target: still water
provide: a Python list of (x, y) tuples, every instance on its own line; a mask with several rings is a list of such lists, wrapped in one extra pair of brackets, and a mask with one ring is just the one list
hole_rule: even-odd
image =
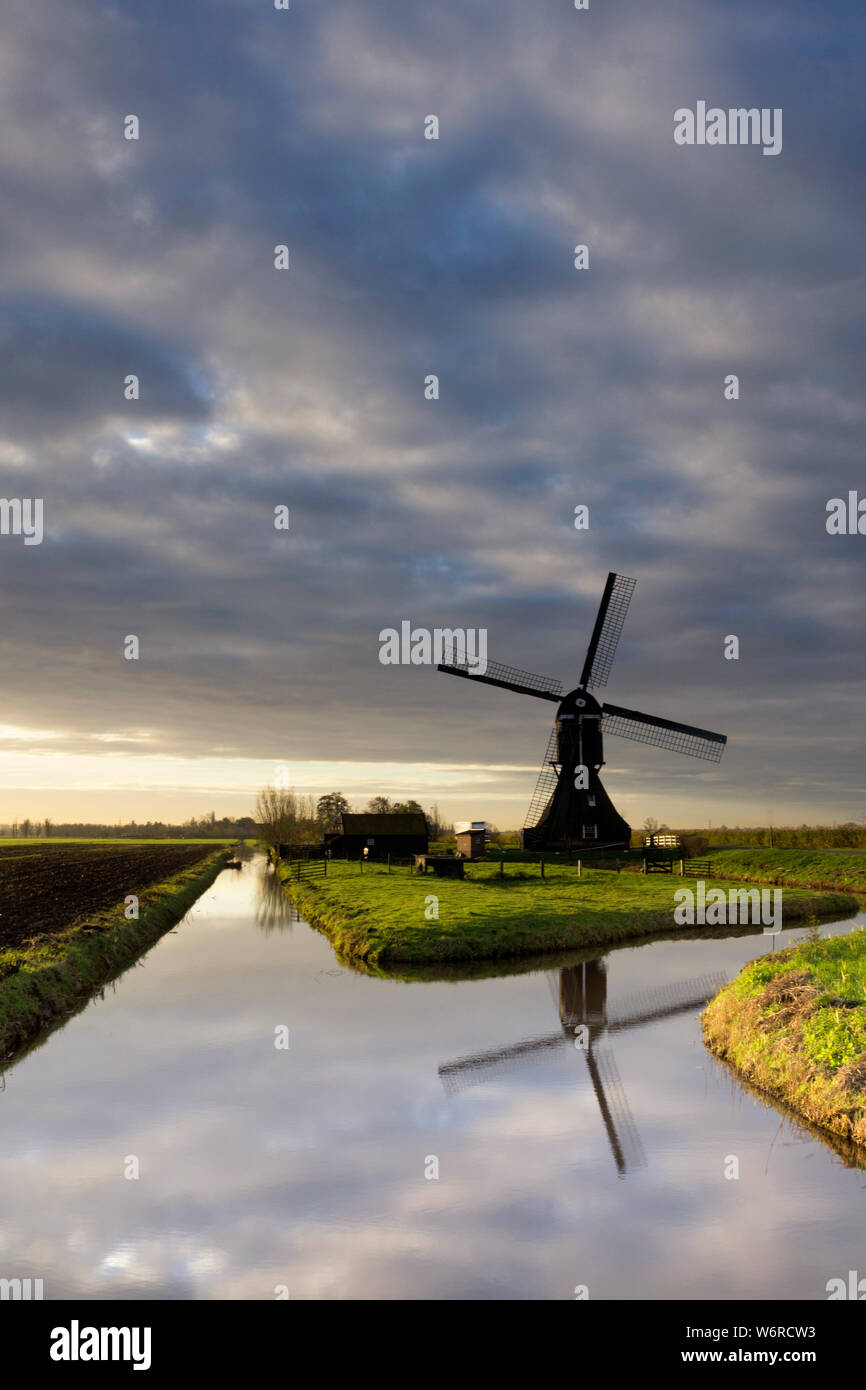
[[(285, 1285), (291, 1298), (571, 1299), (578, 1284), (593, 1298), (826, 1298), (827, 1279), (866, 1269), (866, 1175), (830, 1145), (743, 1088), (701, 1045), (697, 1000), (707, 976), (730, 976), (771, 944), (762, 935), (657, 942), (610, 951), (604, 958), (488, 978), (423, 983), (369, 978), (338, 966), (327, 940), (296, 918), (260, 856), (238, 871), (224, 871), (180, 925), (114, 986), (7, 1072), (0, 1098), (0, 1277), (43, 1278), (45, 1298), (271, 1299)], [(575, 1047), (574, 1026), (588, 1023), (589, 1049)], [(827, 934), (866, 925), (862, 917), (822, 929)], [(278, 1028), (289, 1029), (289, 1049), (274, 1047)], [(732, 1155), (739, 1160), (739, 1179), (725, 1179)]]

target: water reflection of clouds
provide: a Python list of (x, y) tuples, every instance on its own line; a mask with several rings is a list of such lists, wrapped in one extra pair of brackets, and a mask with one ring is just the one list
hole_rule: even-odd
[[(593, 1297), (820, 1297), (827, 1278), (858, 1264), (858, 1235), (848, 1216), (863, 1183), (817, 1141), (775, 1142), (780, 1117), (709, 1070), (694, 1018), (674, 1018), (616, 1038), (617, 1063), (648, 1155), (648, 1168), (618, 1178), (583, 1059), (567, 1046), (534, 1065), (452, 1097), (444, 1095), (436, 1068), (449, 1056), (548, 1032), (557, 1022), (543, 973), (463, 984), (409, 985), (332, 972), (333, 958), (326, 940), (304, 927), (288, 937), (238, 926), (235, 899), (246, 870), (202, 913), (148, 956), (145, 965), (10, 1073), (1, 1104), (5, 1139), (0, 1161), (0, 1250), (3, 1272), (42, 1275), (52, 1295), (271, 1298), (275, 1284), (288, 1284), (293, 1297), (571, 1297), (575, 1283), (588, 1283)], [(762, 942), (674, 943), (610, 955), (611, 998), (656, 983), (723, 965), (731, 972)], [(273, 1027), (283, 1022), (292, 1030), (288, 1053), (273, 1049)], [(722, 1162), (729, 1152), (741, 1157), (740, 1181), (725, 1181)], [(142, 1162), (139, 1182), (122, 1178), (123, 1159), (134, 1152)], [(423, 1161), (431, 1153), (440, 1158), (440, 1180), (425, 1181)]]

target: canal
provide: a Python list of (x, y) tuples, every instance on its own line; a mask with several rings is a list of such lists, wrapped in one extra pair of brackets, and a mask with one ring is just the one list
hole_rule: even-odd
[[(863, 1235), (864, 1173), (825, 1141), (742, 1087), (702, 1046), (696, 998), (706, 977), (727, 976), (772, 945), (763, 935), (655, 941), (564, 966), (478, 979), (418, 982), (370, 978), (337, 965), (328, 941), (297, 918), (260, 855), (238, 871), (224, 871), (182, 922), (111, 988), (7, 1072), (0, 1093), (0, 1277), (42, 1278), (45, 1298), (273, 1299), (283, 1289), (291, 1299), (571, 1299), (582, 1285), (592, 1299), (823, 1299), (827, 1280), (866, 1268)], [(827, 934), (865, 925), (863, 916), (821, 929)]]

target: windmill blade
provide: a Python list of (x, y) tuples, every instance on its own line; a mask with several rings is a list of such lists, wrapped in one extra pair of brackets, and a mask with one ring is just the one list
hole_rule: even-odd
[(609, 1048), (601, 1048), (594, 1052), (590, 1047), (585, 1054), (593, 1088), (605, 1127), (618, 1172), (622, 1177), (627, 1170), (643, 1166), (646, 1160), (642, 1144), (632, 1116), (613, 1054)]
[[(727, 982), (725, 971), (719, 971), (626, 996), (604, 1021), (608, 1032), (616, 1033), (702, 1008)], [(487, 1051), (471, 1054), (440, 1066), (438, 1070), (447, 1093), (453, 1093), (483, 1082), (495, 1071), (538, 1059), (561, 1046), (574, 1046), (568, 1034), (560, 1031)], [(562, 987), (560, 970), (549, 975), (555, 1002), (559, 1005), (562, 1023), (569, 1027), (588, 1023), (586, 1008), (572, 1013), (561, 1009)]]
[(670, 1018), (680, 1013), (702, 1008), (728, 981), (724, 970), (680, 982), (675, 982), (629, 996), (619, 1002), (619, 1006), (608, 1015), (608, 1031), (615, 1032), (643, 1026), (658, 1020)]
[(446, 1091), (450, 1094), (484, 1082), (494, 1072), (501, 1068), (510, 1069), (516, 1065), (537, 1060), (555, 1050), (571, 1045), (567, 1036), (559, 1028), (555, 1033), (528, 1039), (516, 1044), (505, 1046), (480, 1053), (474, 1053), (439, 1066), (438, 1072)]
[(637, 581), (610, 571), (607, 579), (583, 667), (579, 683), (581, 688), (602, 686), (606, 684), (633, 592)]
[(531, 828), (538, 824), (549, 803), (558, 782), (558, 774), (554, 765), (558, 748), (557, 728), (554, 723), (548, 742), (544, 761), (540, 770), (536, 786), (524, 823), (524, 829)]
[[(617, 1168), (620, 1173), (644, 1165), (645, 1156), (611, 1049), (590, 1047), (582, 1050), (586, 1059), (591, 1082)], [(500, 1069), (511, 1070), (517, 1065), (541, 1059), (562, 1047), (573, 1047), (573, 1042), (561, 1030), (556, 1033), (524, 1041), (518, 1044), (468, 1056), (440, 1066), (438, 1071), (447, 1094), (453, 1094), (483, 1082)]]
[(618, 998), (612, 1008), (608, 1009), (604, 961), (593, 960), (574, 967), (564, 967), (547, 975), (548, 984), (562, 1023), (567, 1027), (583, 1024), (602, 1026), (611, 1033), (645, 1025), (686, 1012), (701, 1009), (727, 982), (725, 971), (717, 971), (639, 991)]
[(455, 649), (443, 651), (443, 661), (436, 667), (439, 671), (527, 695), (551, 701), (559, 704), (563, 694), (561, 682), (553, 679), (491, 661), (486, 661), (483, 674), (476, 673), (477, 659), (470, 660), (465, 653)]
[(727, 742), (726, 736), (693, 726), (663, 719), (640, 712), (605, 703), (603, 707), (602, 732), (621, 736), (638, 742), (714, 762), (720, 761)]

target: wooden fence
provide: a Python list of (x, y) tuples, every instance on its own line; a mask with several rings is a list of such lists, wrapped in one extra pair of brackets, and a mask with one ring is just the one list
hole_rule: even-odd
[(290, 871), (290, 880), (297, 882), (308, 881), (325, 877), (327, 873), (327, 859), (304, 859), (298, 858), (289, 861)]
[(698, 877), (712, 878), (712, 868), (711, 861), (707, 859), (684, 860), (683, 871), (684, 875)]

